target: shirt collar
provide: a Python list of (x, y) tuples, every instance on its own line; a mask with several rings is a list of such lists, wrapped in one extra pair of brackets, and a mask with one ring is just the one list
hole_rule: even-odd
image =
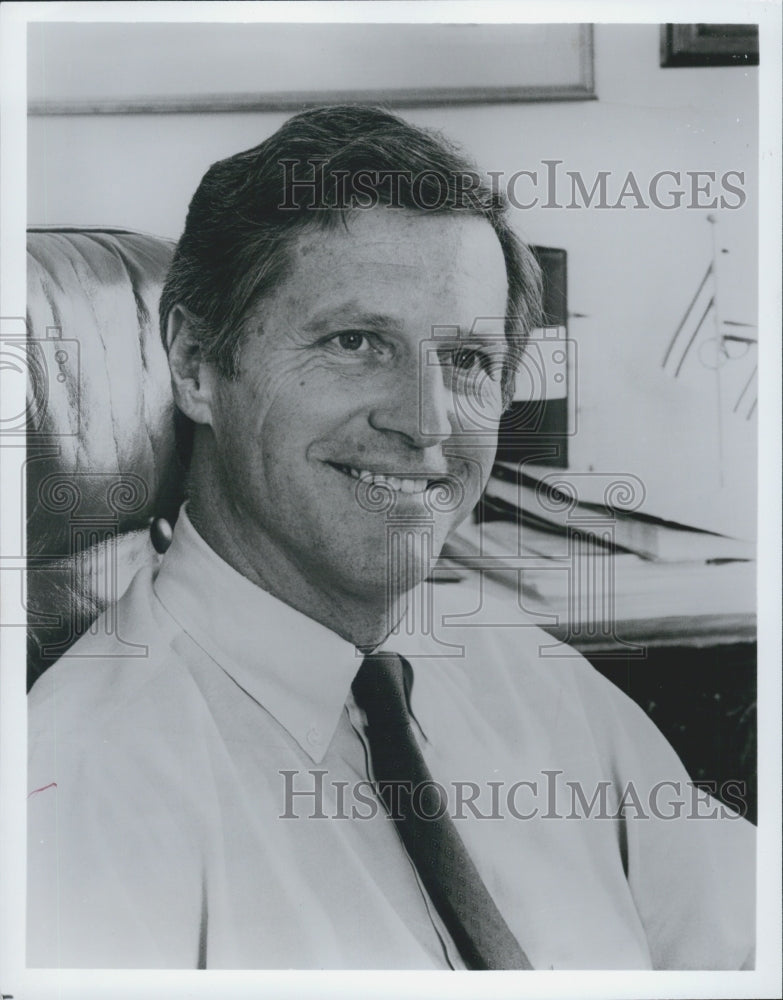
[(336, 730), (350, 686), (364, 656), (350, 642), (271, 595), (241, 575), (211, 549), (192, 525), (183, 506), (176, 525), (172, 542), (163, 559), (153, 586), (159, 599), (187, 634), (251, 697), (270, 713), (289, 733), (315, 763), (321, 762)]

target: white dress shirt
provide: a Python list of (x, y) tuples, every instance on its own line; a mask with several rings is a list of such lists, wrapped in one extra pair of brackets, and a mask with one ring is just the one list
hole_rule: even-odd
[[(116, 608), (116, 628), (99, 624), (39, 679), (30, 695), (28, 965), (35, 967), (304, 968), (462, 968), (460, 959), (373, 789), (364, 717), (349, 691), (362, 657), (350, 643), (261, 590), (220, 559), (197, 534), (183, 510), (161, 567), (142, 569)], [(473, 587), (474, 616), (453, 617), (455, 588), (445, 583), (417, 591), (433, 598), (431, 611), (406, 622), (381, 646), (404, 655), (414, 667), (411, 706), (427, 767), (448, 794), (454, 822), (506, 922), (537, 969), (736, 969), (749, 961), (754, 941), (754, 829), (712, 800), (694, 796), (680, 761), (643, 712), (580, 657), (546, 658), (539, 647), (552, 641), (509, 605), (491, 605)]]

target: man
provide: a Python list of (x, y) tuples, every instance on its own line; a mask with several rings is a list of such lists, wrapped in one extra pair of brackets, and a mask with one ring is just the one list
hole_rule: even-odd
[(752, 961), (754, 875), (750, 826), (693, 791), (679, 761), (641, 711), (580, 659), (541, 660), (541, 636), (509, 603), (492, 606), (477, 584), (458, 608), (427, 578), (449, 532), (476, 505), (491, 470), (499, 421), (537, 308), (539, 284), (534, 261), (512, 232), (499, 199), (447, 143), (381, 111), (335, 107), (299, 114), (261, 145), (212, 166), (196, 192), (160, 303), (183, 449), (190, 452), (189, 497), (160, 568), (141, 571), (118, 606), (119, 633), (149, 645), (147, 660), (91, 659), (89, 636), (40, 679), (31, 695), (30, 800), (29, 965), (233, 968), (738, 968)]

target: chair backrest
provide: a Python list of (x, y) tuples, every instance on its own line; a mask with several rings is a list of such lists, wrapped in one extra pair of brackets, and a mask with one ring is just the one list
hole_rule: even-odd
[(141, 564), (157, 557), (149, 538), (149, 521), (162, 515), (173, 523), (183, 496), (184, 473), (175, 452), (172, 396), (168, 368), (158, 329), (157, 311), (160, 292), (173, 251), (173, 242), (121, 229), (32, 229), (28, 235), (27, 370), (28, 374), (26, 492), (28, 577), (28, 680), (30, 684), (85, 631), (103, 608), (117, 600)]

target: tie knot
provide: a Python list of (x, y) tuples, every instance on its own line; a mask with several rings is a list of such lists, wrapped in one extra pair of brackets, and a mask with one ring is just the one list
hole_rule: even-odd
[(389, 721), (392, 716), (402, 713), (407, 719), (408, 713), (406, 691), (405, 662), (398, 654), (385, 652), (366, 656), (352, 684), (352, 689), (356, 703), (366, 712), (369, 722), (384, 720)]

